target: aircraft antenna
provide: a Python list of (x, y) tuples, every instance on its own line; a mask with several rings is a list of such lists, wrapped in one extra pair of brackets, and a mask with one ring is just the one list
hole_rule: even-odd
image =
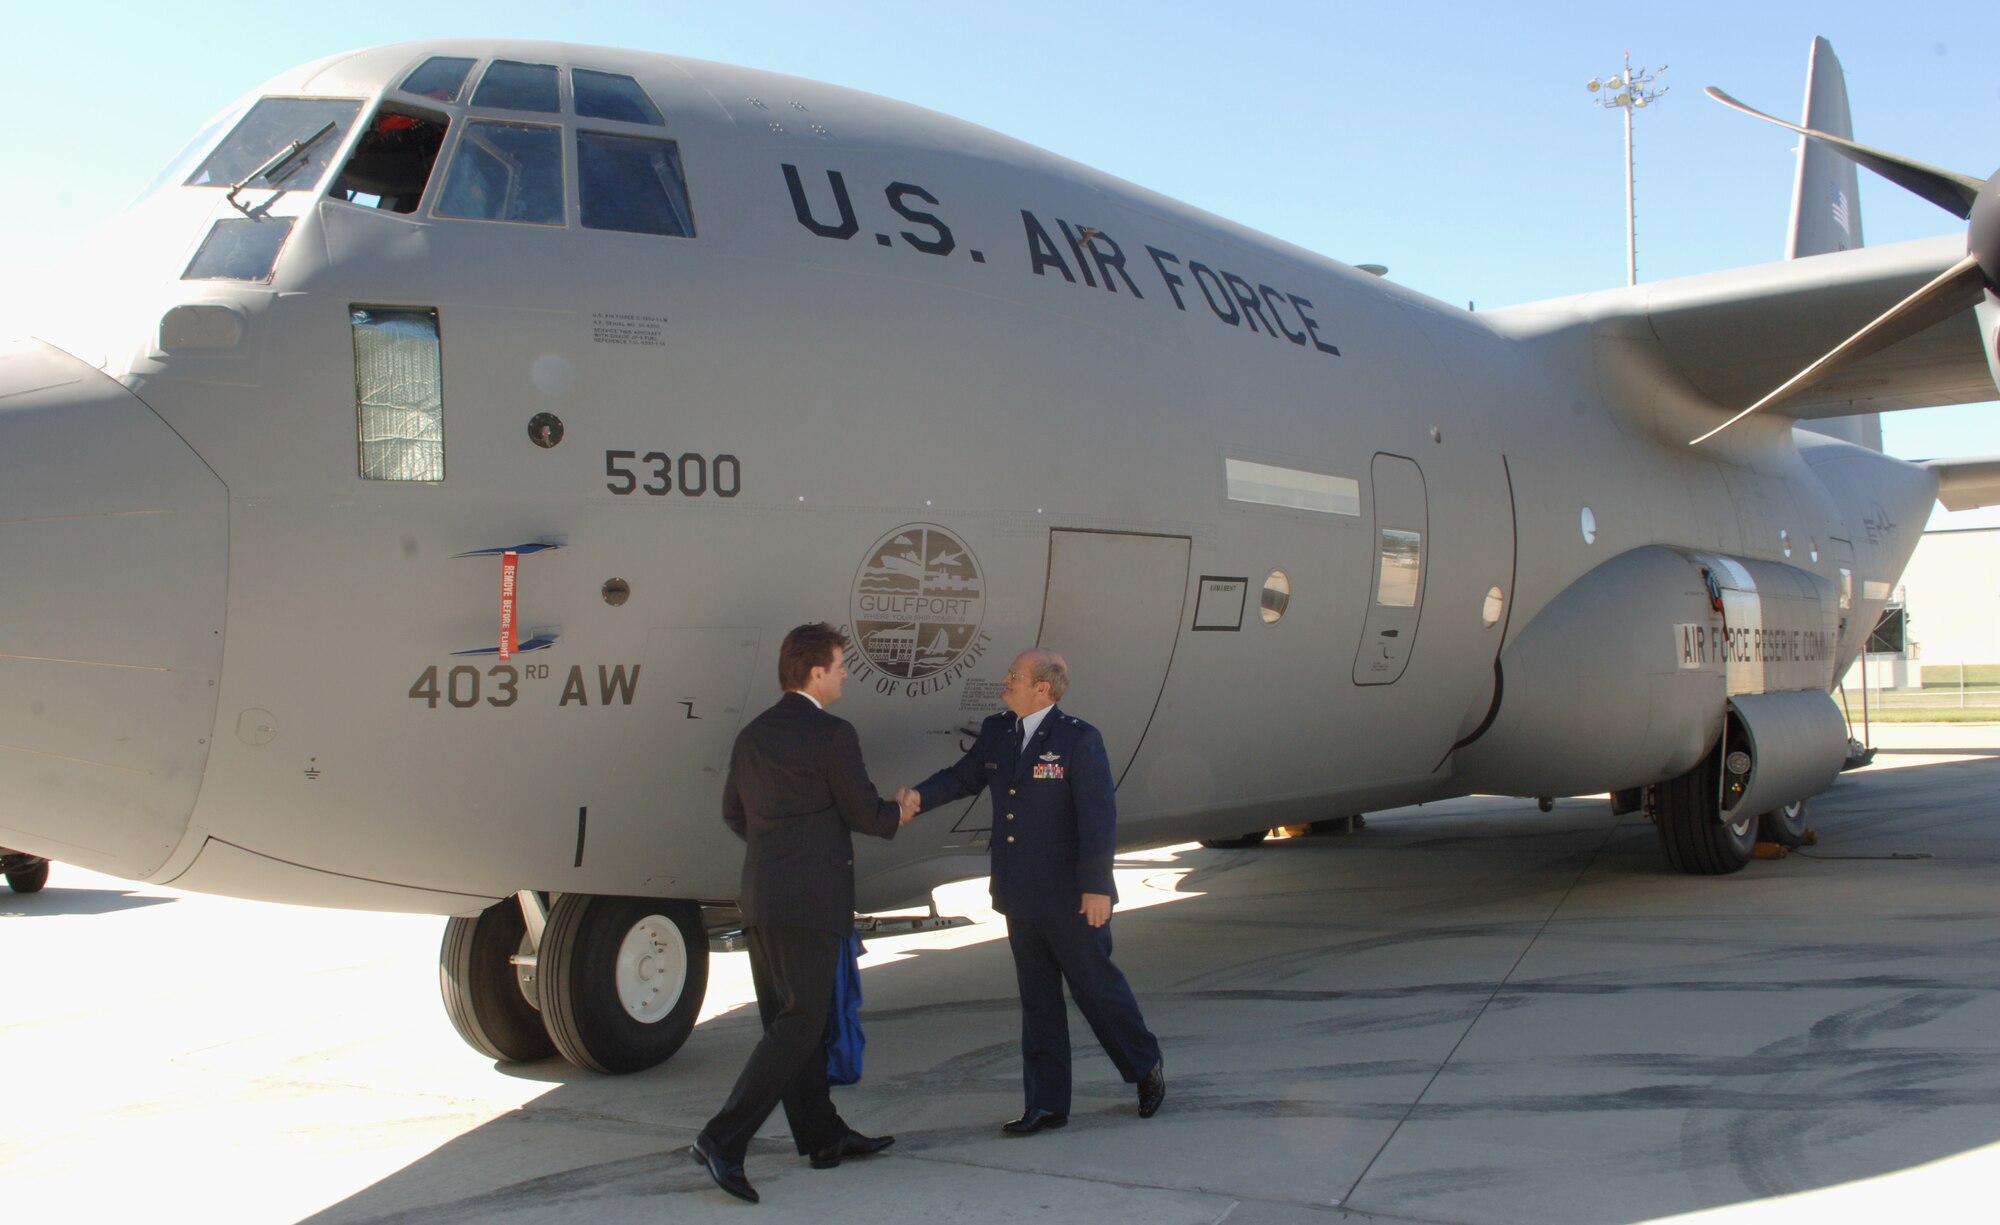
[(1624, 122), (1628, 285), (1636, 285), (1636, 230), (1633, 177), (1633, 112), (1655, 103), (1670, 87), (1650, 88), (1653, 82), (1668, 69), (1665, 64), (1657, 73), (1646, 69), (1632, 70), (1629, 51), (1624, 54), (1624, 69), (1604, 80), (1594, 77), (1586, 83), (1586, 89), (1599, 96), (1595, 100), (1599, 107), (1622, 110)]

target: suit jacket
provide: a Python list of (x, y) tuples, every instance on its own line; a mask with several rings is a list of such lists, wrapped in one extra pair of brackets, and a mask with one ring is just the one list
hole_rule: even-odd
[(790, 692), (744, 727), (735, 741), (723, 801), (723, 821), (747, 843), (739, 901), (746, 926), (783, 926), (813, 928), (843, 935), (852, 930), (855, 900), (852, 831), (892, 839), (899, 827), (900, 808), (894, 801), (881, 799), (867, 772), (856, 731), (849, 722), (824, 711), (802, 693)]
[(1101, 735), (1093, 726), (1052, 706), (1022, 753), (1015, 753), (1019, 719), (1009, 711), (985, 719), (976, 744), (956, 763), (919, 784), (924, 810), (989, 788), (993, 798), (990, 889), (996, 911), (1026, 918), (1049, 918), (1077, 912), (1083, 893), (1100, 893), (1118, 900), (1112, 875), (1116, 822), (1113, 778)]

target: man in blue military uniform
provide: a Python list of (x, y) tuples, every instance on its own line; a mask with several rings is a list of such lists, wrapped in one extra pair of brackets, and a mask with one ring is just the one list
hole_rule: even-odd
[(1137, 1084), (1139, 1117), (1152, 1117), (1165, 1098), (1164, 1073), (1159, 1042), (1147, 1028), (1127, 981), (1111, 960), (1110, 917), (1117, 895), (1112, 873), (1116, 817), (1113, 777), (1098, 729), (1056, 707), (1069, 682), (1066, 662), (1052, 650), (1034, 649), (1019, 655), (1005, 679), (1004, 698), (1009, 711), (985, 719), (977, 743), (954, 765), (931, 776), (916, 788), (922, 812), (988, 788), (994, 801), (990, 886), (995, 910), (1005, 915), (1022, 1005), (1025, 1111), (1002, 1127), (1008, 1135), (1025, 1135), (1066, 1124), (1071, 1102), (1070, 1050), (1063, 983), (1124, 1080)]

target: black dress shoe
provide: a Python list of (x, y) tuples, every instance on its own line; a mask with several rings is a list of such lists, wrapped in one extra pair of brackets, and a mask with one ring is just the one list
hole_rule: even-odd
[(758, 1203), (760, 1197), (748, 1180), (742, 1163), (727, 1160), (714, 1150), (705, 1135), (698, 1135), (690, 1151), (695, 1162), (706, 1170), (718, 1187), (733, 1196), (751, 1203)]
[(1138, 1083), (1137, 1089), (1139, 1118), (1150, 1118), (1157, 1112), (1164, 1100), (1166, 1093), (1164, 1077), (1164, 1064), (1162, 1060), (1144, 1077)]
[(870, 1155), (882, 1151), (893, 1144), (894, 1136), (869, 1137), (849, 1128), (843, 1136), (832, 1144), (810, 1153), (810, 1166), (815, 1169), (830, 1169), (838, 1166), (844, 1158)]
[(1067, 1124), (1067, 1114), (1053, 1112), (1037, 1108), (1028, 1108), (1021, 1117), (1003, 1124), (1002, 1128), (1003, 1132), (1012, 1135), (1028, 1135), (1047, 1129), (1059, 1128)]

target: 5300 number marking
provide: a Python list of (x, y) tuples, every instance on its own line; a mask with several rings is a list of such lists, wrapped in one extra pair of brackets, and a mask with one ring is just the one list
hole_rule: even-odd
[(665, 496), (677, 487), (683, 496), (700, 497), (711, 493), (718, 497), (733, 498), (740, 492), (740, 462), (735, 455), (720, 454), (709, 458), (693, 452), (675, 456), (658, 451), (641, 454), (628, 450), (606, 450), (607, 490), (621, 496), (639, 492), (656, 497)]

